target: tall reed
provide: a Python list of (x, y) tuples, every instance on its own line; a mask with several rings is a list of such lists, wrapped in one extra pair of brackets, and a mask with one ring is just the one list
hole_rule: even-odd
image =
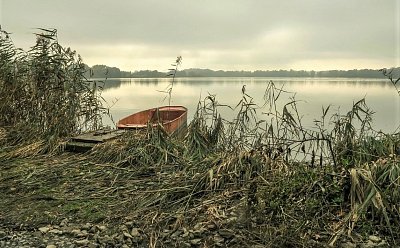
[(59, 138), (66, 137), (84, 130), (93, 130), (99, 128), (102, 124), (102, 114), (107, 113), (107, 109), (102, 106), (101, 89), (96, 81), (89, 81), (84, 77), (85, 67), (80, 56), (74, 51), (69, 48), (65, 48), (58, 43), (57, 30), (39, 29), (40, 33), (36, 33), (36, 44), (28, 51), (24, 51), (15, 47), (8, 33), (4, 30), (0, 30), (0, 55), (1, 59), (0, 72), (0, 95), (5, 96), (0, 99), (0, 126), (12, 126), (16, 131), (14, 137), (8, 137), (16, 143), (27, 142), (37, 139), (45, 140), (47, 149), (55, 146)]

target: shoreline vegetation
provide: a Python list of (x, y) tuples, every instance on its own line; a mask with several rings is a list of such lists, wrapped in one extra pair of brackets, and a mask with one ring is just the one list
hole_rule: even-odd
[[(55, 245), (59, 247), (81, 246), (100, 247), (324, 247), (392, 247), (400, 245), (400, 131), (388, 134), (373, 130), (373, 112), (368, 108), (365, 99), (361, 99), (343, 114), (335, 113), (328, 107), (321, 109), (313, 129), (303, 127), (295, 95), (279, 88), (271, 81), (265, 89), (264, 104), (256, 104), (243, 86), (240, 100), (236, 106), (222, 106), (212, 94), (200, 101), (184, 138), (169, 137), (161, 126), (140, 132), (129, 132), (115, 140), (97, 145), (89, 152), (82, 154), (69, 153), (63, 148), (70, 137), (82, 132), (101, 128), (101, 116), (108, 113), (101, 96), (102, 85), (85, 78), (86, 68), (78, 54), (58, 43), (56, 30), (40, 29), (36, 43), (28, 52), (15, 49), (8, 33), (0, 29), (0, 246), (19, 247), (28, 239), (31, 246)], [(382, 70), (382, 74), (390, 81), (400, 96), (399, 81), (392, 70)], [(238, 114), (231, 120), (224, 120), (219, 114), (220, 108), (235, 108)], [(278, 103), (289, 96), (291, 100), (280, 107)], [(266, 113), (264, 120), (257, 117), (259, 111)], [(173, 80), (168, 96), (173, 97)]]
[[(369, 78), (384, 79), (385, 77), (380, 70), (372, 69), (337, 70), (316, 71), (294, 70), (273, 70), (239, 71), (229, 71), (205, 69), (193, 68), (177, 71), (176, 77), (288, 77), (321, 78), (329, 77), (336, 78)], [(104, 65), (95, 65), (91, 67), (85, 65), (87, 72), (84, 76), (95, 78), (163, 78), (167, 76), (168, 72), (162, 72), (155, 70), (143, 70), (131, 72), (127, 71), (122, 71), (118, 68)], [(397, 67), (396, 71), (400, 69)]]

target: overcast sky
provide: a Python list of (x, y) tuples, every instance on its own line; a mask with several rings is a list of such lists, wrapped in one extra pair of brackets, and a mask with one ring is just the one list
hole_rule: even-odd
[(400, 0), (222, 0), (86, 0), (0, 0), (0, 23), (3, 29), (11, 33), (16, 46), (26, 48), (33, 45), (35, 28), (57, 28), (59, 41), (64, 46), (70, 47), (82, 55), (84, 62), (90, 65), (101, 64), (118, 67), (128, 71), (147, 69), (167, 70), (178, 55), (183, 57), (182, 68), (206, 68), (228, 70), (242, 70), (302, 69), (309, 70), (378, 68), (399, 66), (399, 26)]

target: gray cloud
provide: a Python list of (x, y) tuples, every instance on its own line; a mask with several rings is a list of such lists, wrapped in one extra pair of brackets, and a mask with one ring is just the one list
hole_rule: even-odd
[(15, 43), (20, 46), (32, 45), (34, 38), (31, 34), (36, 27), (55, 28), (59, 30), (60, 43), (77, 50), (88, 63), (103, 63), (120, 67), (126, 70), (131, 70), (148, 68), (161, 69), (169, 67), (165, 63), (180, 54), (184, 56), (184, 66), (207, 67), (218, 69), (267, 69), (292, 68), (296, 69), (341, 68), (379, 67), (396, 66), (396, 33), (400, 32), (395, 14), (399, 12), (399, 0), (379, 1), (375, 0), (333, 1), (307, 0), (274, 1), (258, 0), (211, 0), (193, 1), (183, 0), (167, 1), (157, 0), (135, 1), (121, 0), (114, 1), (42, 0), (0, 0), (1, 13), (0, 20), (3, 27), (13, 34)]

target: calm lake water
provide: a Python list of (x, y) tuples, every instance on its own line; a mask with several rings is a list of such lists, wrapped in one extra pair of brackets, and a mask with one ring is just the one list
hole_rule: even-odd
[[(199, 100), (204, 98), (209, 94), (215, 95), (218, 102), (235, 107), (242, 97), (241, 91), (244, 84), (246, 88), (246, 93), (253, 97), (256, 104), (263, 105), (263, 96), (268, 83), (272, 80), (278, 88), (282, 86), (284, 90), (292, 93), (282, 95), (279, 100), (280, 107), (291, 101), (290, 97), (295, 93), (298, 101), (298, 107), (304, 125), (312, 128), (314, 119), (320, 120), (322, 113), (322, 106), (326, 107), (331, 104), (328, 116), (337, 113), (345, 114), (350, 110), (353, 103), (365, 97), (367, 105), (375, 112), (373, 119), (373, 128), (387, 132), (394, 132), (400, 124), (400, 98), (388, 80), (376, 79), (330, 78), (177, 78), (173, 87), (171, 105), (182, 105), (188, 108), (188, 119), (192, 119)], [(115, 121), (135, 112), (158, 106), (168, 105), (168, 98), (166, 93), (161, 92), (167, 89), (172, 79), (156, 78), (139, 79), (108, 79), (105, 84), (105, 88), (102, 95), (111, 107), (110, 111)], [(221, 108), (220, 111), (224, 118), (231, 119), (235, 116), (235, 112), (227, 108)], [(107, 117), (103, 122), (111, 127), (115, 124)], [(257, 113), (263, 118), (262, 109)]]

